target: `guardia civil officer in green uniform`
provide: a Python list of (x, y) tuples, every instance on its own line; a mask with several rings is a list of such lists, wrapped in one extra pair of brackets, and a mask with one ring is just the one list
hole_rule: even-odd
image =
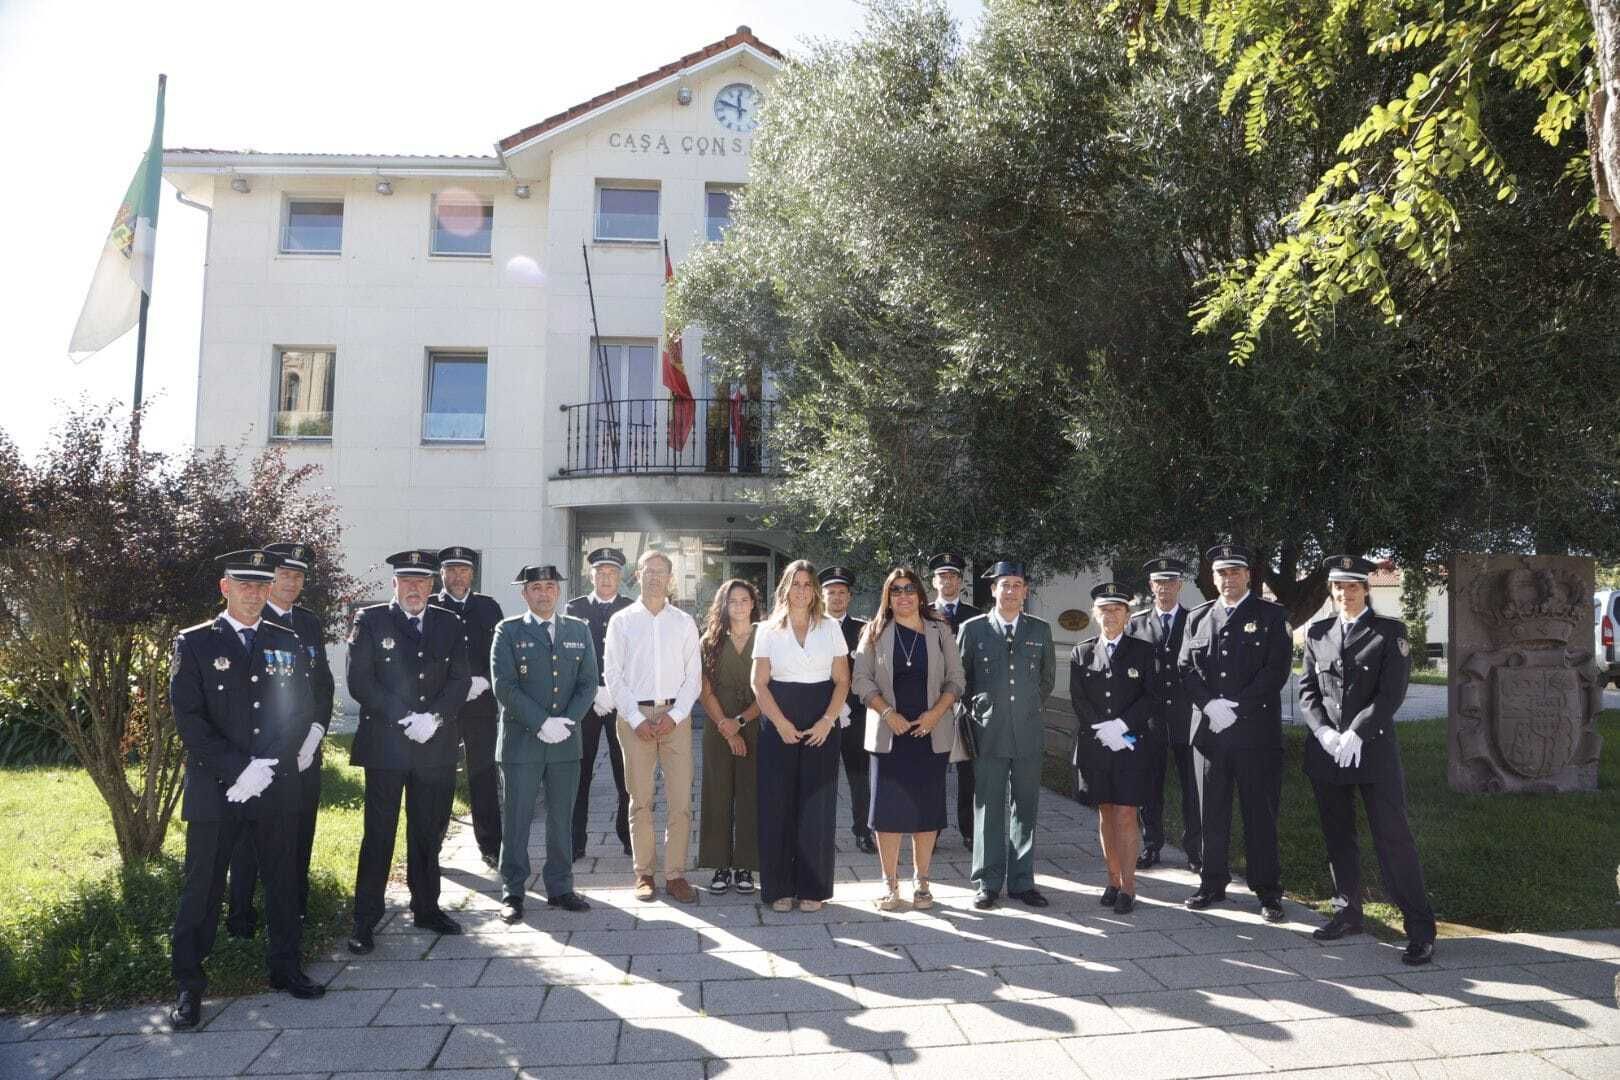
[(527, 611), (497, 624), (491, 649), (491, 669), (500, 718), (496, 749), (503, 793), (500, 871), (503, 880), (502, 919), (510, 924), (522, 919), (525, 887), (530, 874), (528, 843), (537, 795), (544, 788), (547, 856), (541, 872), (549, 906), (572, 911), (587, 911), (590, 905), (574, 891), (572, 865), (573, 816), (582, 758), (580, 723), (591, 707), (598, 690), (598, 664), (588, 622), (558, 611), (562, 575), (552, 564), (521, 567), (513, 583), (521, 586)]
[(1386, 895), (1401, 909), (1409, 942), (1402, 961), (1415, 966), (1431, 962), (1437, 928), (1407, 816), (1404, 778), (1395, 731), (1394, 714), (1404, 700), (1409, 680), (1410, 650), (1403, 621), (1378, 615), (1368, 603), (1368, 579), (1375, 564), (1361, 557), (1342, 555), (1327, 559), (1324, 564), (1338, 612), (1311, 624), (1307, 632), (1299, 693), (1303, 716), (1313, 735), (1306, 743), (1303, 765), (1314, 791), (1336, 889), (1337, 914), (1312, 934), (1319, 940), (1332, 940), (1363, 930), (1360, 856), (1355, 819), (1356, 792), (1361, 793)]
[(992, 581), (993, 610), (963, 623), (957, 639), (965, 676), (964, 704), (974, 747), (974, 832), (972, 877), (977, 886), (974, 907), (992, 908), (1004, 885), (1008, 895), (1036, 908), (1049, 903), (1035, 887), (1033, 853), (1044, 739), (1042, 703), (1055, 687), (1056, 658), (1049, 623), (1022, 611), (1027, 592), (1027, 575), (1022, 563), (999, 561), (983, 575)]

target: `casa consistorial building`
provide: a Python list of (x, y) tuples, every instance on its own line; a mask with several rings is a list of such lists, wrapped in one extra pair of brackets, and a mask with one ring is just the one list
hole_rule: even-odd
[(385, 554), (404, 547), (474, 546), (482, 552), (481, 587), (507, 601), (502, 585), (522, 563), (551, 562), (567, 569), (572, 591), (585, 591), (584, 553), (610, 543), (634, 558), (652, 543), (674, 556), (678, 602), (696, 608), (729, 575), (768, 585), (788, 559), (787, 539), (760, 530), (756, 497), (768, 490), (774, 465), (766, 440), (774, 410), (769, 385), (711, 380), (704, 360), (702, 327), (686, 327), (682, 348), (692, 404), (674, 402), (661, 374), (666, 247), (676, 271), (697, 245), (722, 241), (734, 195), (746, 182), (759, 108), (784, 58), (742, 26), (732, 35), (499, 140), (491, 157), (427, 157), (166, 150), (165, 176), (209, 217), (195, 435), (199, 448), (284, 445), (293, 461), (319, 464), (342, 509), (346, 565), (386, 596)]

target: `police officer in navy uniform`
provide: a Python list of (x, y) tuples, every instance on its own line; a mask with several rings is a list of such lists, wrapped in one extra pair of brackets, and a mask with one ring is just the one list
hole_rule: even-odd
[(196, 1027), (207, 982), (204, 967), (215, 938), (229, 861), (239, 836), (250, 836), (265, 883), (270, 986), (302, 998), (320, 997), (325, 991), (302, 972), (299, 954), (301, 935), (294, 853), (299, 794), (297, 759), (315, 721), (307, 652), (293, 628), (264, 619), (263, 610), (279, 556), (257, 548), (218, 557), (226, 609), (215, 619), (180, 631), (173, 650), (170, 695), (176, 726), (186, 753), (182, 815), (186, 825), (184, 880), (172, 932), (172, 968), (180, 993), (169, 1020), (176, 1029)]
[(1405, 789), (1394, 718), (1408, 687), (1410, 652), (1404, 622), (1375, 613), (1368, 602), (1368, 579), (1375, 566), (1365, 558), (1340, 554), (1324, 561), (1337, 612), (1311, 624), (1307, 632), (1299, 695), (1304, 719), (1313, 736), (1306, 741), (1303, 766), (1312, 783), (1336, 889), (1334, 917), (1312, 934), (1321, 941), (1363, 931), (1359, 847), (1356, 833), (1355, 804), (1358, 788), (1365, 808), (1385, 891), (1402, 913), (1409, 942), (1402, 961), (1416, 966), (1432, 961), (1436, 928), (1417, 851), (1407, 819)]
[(1213, 546), (1206, 554), (1216, 578), (1218, 597), (1190, 612), (1178, 664), (1186, 690), (1199, 712), (1192, 725), (1204, 836), (1203, 864), (1198, 891), (1183, 902), (1191, 910), (1202, 910), (1223, 899), (1231, 877), (1228, 859), (1233, 791), (1241, 802), (1249, 888), (1260, 899), (1262, 916), (1271, 923), (1284, 920), (1278, 828), (1282, 778), (1281, 693), (1291, 673), (1292, 650), (1285, 609), (1251, 591), (1251, 552), (1237, 543)]
[(460, 616), (466, 634), (472, 683), (458, 720), (465, 756), (473, 833), (484, 863), (492, 869), (498, 865), (501, 837), (499, 776), (495, 766), (496, 705), (490, 682), (490, 649), (495, 627), (504, 615), (494, 597), (471, 591), (478, 558), (476, 551), (464, 546), (451, 546), (438, 551), (442, 589), (432, 597), (432, 602)]
[(603, 660), (607, 625), (612, 616), (635, 602), (618, 591), (626, 559), (621, 549), (603, 546), (586, 555), (592, 572), (593, 589), (589, 594), (571, 599), (565, 607), (566, 614), (584, 620), (589, 626), (598, 664), (598, 691), (592, 708), (587, 710), (581, 728), (581, 764), (578, 790), (573, 810), (573, 856), (576, 860), (585, 856), (590, 791), (600, 742), (605, 737), (607, 744), (606, 754), (613, 777), (617, 798), (615, 830), (625, 855), (631, 855), (628, 801), (624, 760), (618, 741), (616, 709), (603, 677)]
[[(870, 813), (870, 754), (865, 750), (866, 710), (858, 696), (851, 692), (848, 699), (849, 727), (841, 734), (840, 751), (851, 798), (852, 828), (858, 851), (869, 854), (876, 853), (877, 848), (868, 824)], [(855, 653), (866, 622), (850, 615), (849, 608), (855, 575), (846, 567), (830, 565), (818, 574), (826, 614), (838, 622), (851, 655)]]
[(571, 841), (581, 750), (580, 722), (591, 708), (598, 686), (597, 658), (587, 623), (556, 610), (563, 575), (552, 565), (522, 566), (513, 583), (521, 587), (526, 613), (502, 621), (495, 632), (491, 661), (501, 719), (497, 752), (503, 781), (505, 829), (500, 864), (503, 882), (502, 919), (509, 924), (521, 921), (530, 869), (528, 846), (536, 799), (544, 791), (546, 826), (546, 858), (541, 875), (549, 906), (578, 913), (591, 907), (574, 889)]
[[(961, 555), (947, 552), (938, 554), (928, 561), (936, 597), (930, 608), (945, 617), (953, 634), (958, 633), (962, 623), (980, 614), (980, 610), (962, 598), (963, 575), (966, 568), (966, 561)], [(957, 813), (959, 832), (966, 847), (971, 850), (973, 845), (974, 825), (973, 799), (975, 774), (972, 759), (956, 763), (957, 791)]]
[[(280, 557), (262, 614), (264, 618), (295, 630), (309, 661), (308, 676), (314, 702), (313, 722), (297, 757), (299, 792), (298, 819), (294, 861), (298, 890), (298, 911), (301, 919), (307, 914), (308, 877), (320, 799), (323, 739), (333, 711), (335, 681), (326, 653), (324, 623), (313, 611), (296, 603), (303, 590), (315, 554), (308, 544), (287, 542), (268, 545), (264, 550)], [(254, 934), (257, 919), (253, 907), (253, 895), (259, 871), (254, 845), (245, 838), (238, 840), (230, 865), (227, 930), (232, 936), (248, 938)]]
[(1154, 605), (1132, 616), (1126, 632), (1153, 645), (1152, 710), (1150, 733), (1137, 749), (1147, 755), (1150, 769), (1148, 797), (1141, 809), (1143, 841), (1137, 869), (1147, 869), (1158, 863), (1164, 839), (1164, 787), (1169, 765), (1173, 762), (1179, 787), (1183, 826), (1181, 845), (1193, 873), (1201, 872), (1202, 831), (1197, 782), (1190, 739), (1192, 707), (1177, 666), (1188, 614), (1178, 601), (1188, 567), (1181, 559), (1165, 556), (1148, 561), (1142, 568), (1148, 579)]
[(351, 752), (351, 765), (365, 769), (365, 816), (355, 889), (354, 932), (348, 943), (349, 952), (365, 955), (374, 949), (373, 931), (384, 914), (384, 896), (392, 860), (402, 794), (406, 805), (407, 877), (415, 926), (442, 934), (459, 934), (462, 928), (440, 909), (440, 848), (450, 822), (459, 742), (457, 719), (472, 685), (466, 638), (461, 621), (452, 611), (428, 603), (438, 559), (435, 551), (409, 550), (390, 555), (396, 597), (390, 603), (368, 606), (357, 613), (349, 640), (347, 683), (350, 694), (360, 703), (361, 713)]

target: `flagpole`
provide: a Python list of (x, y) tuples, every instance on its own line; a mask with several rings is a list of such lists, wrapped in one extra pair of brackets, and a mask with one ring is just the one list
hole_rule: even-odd
[[(131, 420), (131, 443), (138, 449), (143, 398), (144, 368), (151, 284), (150, 280), (142, 290), (139, 304), (134, 381)], [(152, 223), (155, 261), (155, 205), (161, 196), (162, 170), (162, 150), (161, 139), (164, 102), (166, 94), (166, 74), (160, 73), (158, 77), (157, 114), (152, 139), (149, 146), (147, 167), (151, 190), (145, 193), (145, 201), (153, 207)], [(154, 154), (158, 155), (155, 163), (149, 159)]]

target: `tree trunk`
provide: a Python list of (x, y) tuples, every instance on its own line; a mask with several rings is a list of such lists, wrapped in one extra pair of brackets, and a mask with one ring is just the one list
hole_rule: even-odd
[(1588, 119), (1588, 142), (1595, 192), (1600, 212), (1609, 223), (1611, 245), (1620, 252), (1620, 0), (1586, 0), (1594, 25), (1596, 44), (1593, 59), (1597, 80), (1592, 93)]

